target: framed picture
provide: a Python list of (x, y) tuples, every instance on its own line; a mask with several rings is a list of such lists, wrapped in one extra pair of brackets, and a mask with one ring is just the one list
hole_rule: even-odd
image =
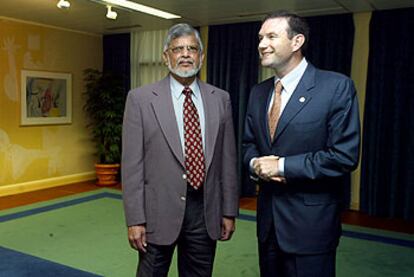
[(60, 73), (41, 71), (22, 70), (21, 75), (21, 125), (39, 125), (62, 124), (70, 124), (72, 121), (72, 77), (70, 73)]

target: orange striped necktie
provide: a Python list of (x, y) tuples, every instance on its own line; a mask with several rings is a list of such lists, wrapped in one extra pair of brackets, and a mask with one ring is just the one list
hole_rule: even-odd
[(281, 100), (282, 84), (280, 80), (278, 80), (275, 84), (274, 94), (272, 107), (271, 108), (268, 114), (268, 121), (270, 137), (272, 142), (275, 136), (275, 133), (279, 119), (280, 115), (281, 105)]

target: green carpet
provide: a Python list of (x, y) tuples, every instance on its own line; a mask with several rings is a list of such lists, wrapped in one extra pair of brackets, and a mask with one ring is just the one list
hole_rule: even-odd
[[(103, 189), (97, 191), (7, 210), (0, 212), (0, 246), (49, 261), (94, 274), (111, 277), (135, 276), (137, 254), (128, 246), (120, 193), (113, 190)], [(414, 276), (414, 236), (405, 234), (384, 231), (346, 225), (338, 251), (337, 266), (337, 276), (343, 277), (374, 276)], [(257, 247), (255, 233), (255, 222), (247, 219), (254, 218), (254, 212), (242, 210), (243, 217), (237, 221), (237, 229), (231, 242), (219, 242), (215, 261), (214, 276), (221, 277), (253, 277), (258, 275)], [(177, 277), (175, 261), (170, 270), (170, 277)], [(2, 260), (0, 256), (0, 270), (2, 267)]]

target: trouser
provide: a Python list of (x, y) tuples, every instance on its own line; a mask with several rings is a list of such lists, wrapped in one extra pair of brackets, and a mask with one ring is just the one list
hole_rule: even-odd
[(335, 277), (335, 264), (336, 250), (320, 254), (304, 255), (294, 254), (285, 252), (280, 249), (276, 234), (273, 226), (268, 237), (264, 242), (258, 242), (259, 250), (259, 256), (260, 276), (265, 277)]
[(177, 248), (178, 267), (179, 277), (208, 277), (212, 276), (213, 265), (216, 246), (216, 242), (210, 238), (207, 232), (204, 218), (203, 189), (195, 190), (188, 185), (187, 193), (185, 214), (183, 224), (177, 241), (170, 245), (157, 245), (148, 243), (147, 248), (147, 253), (140, 253), (137, 274), (138, 277), (167, 277), (172, 258), (175, 248)]

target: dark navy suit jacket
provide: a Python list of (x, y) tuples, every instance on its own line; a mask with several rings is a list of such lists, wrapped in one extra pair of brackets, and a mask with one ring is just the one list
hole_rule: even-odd
[(248, 104), (243, 141), (244, 163), (248, 168), (251, 158), (269, 155), (285, 156), (284, 175), (288, 183), (281, 184), (259, 180), (260, 185), (257, 208), (257, 235), (261, 242), (267, 238), (273, 222), (280, 248), (288, 253), (311, 254), (327, 252), (336, 248), (341, 234), (340, 212), (345, 184), (351, 171), (356, 168), (359, 159), (360, 125), (356, 93), (352, 80), (342, 74), (320, 70), (309, 63), (304, 74), (282, 113), (277, 127), (275, 140), (271, 143), (267, 122), (267, 111), (274, 85), (273, 77), (253, 87)]

